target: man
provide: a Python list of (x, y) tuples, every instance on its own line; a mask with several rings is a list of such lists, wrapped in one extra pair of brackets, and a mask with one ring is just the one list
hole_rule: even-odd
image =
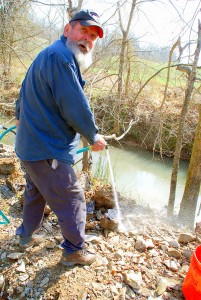
[(32, 234), (40, 226), (46, 202), (57, 216), (64, 240), (62, 247), (64, 248), (61, 263), (70, 266), (77, 264), (91, 264), (95, 259), (95, 255), (84, 250), (86, 214), (86, 205), (82, 188), (78, 182), (73, 168), (74, 158), (80, 138), (80, 134), (87, 139), (93, 151), (98, 151), (105, 148), (106, 142), (98, 133), (87, 97), (83, 91), (84, 83), (81, 75), (79, 66), (88, 67), (91, 62), (92, 51), (98, 38), (103, 38), (103, 30), (97, 14), (88, 10), (80, 10), (69, 22), (64, 29), (64, 35), (57, 41), (39, 53), (28, 70), (22, 85), (16, 111), (16, 115), (19, 121), (16, 139), (16, 152), (22, 163), (27, 175), (27, 182), (24, 195), (23, 222), (16, 232), (19, 238), (19, 245), (25, 248), (33, 243), (34, 239)]

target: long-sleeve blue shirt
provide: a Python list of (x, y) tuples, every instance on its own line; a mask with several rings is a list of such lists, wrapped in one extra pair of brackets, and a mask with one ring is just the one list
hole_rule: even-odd
[(45, 49), (36, 57), (29, 69), (22, 84), (19, 101), (19, 122), (17, 131), (15, 148), (17, 156), (23, 160), (34, 161), (48, 159), (56, 159), (67, 162), (69, 164), (73, 164), (77, 146), (80, 138), (80, 134), (87, 139), (90, 144), (94, 144), (98, 139), (97, 135), (98, 129), (95, 123), (93, 115), (90, 108), (88, 100), (83, 90), (84, 84), (77, 62), (72, 52), (65, 46), (66, 38), (62, 35), (61, 38)]

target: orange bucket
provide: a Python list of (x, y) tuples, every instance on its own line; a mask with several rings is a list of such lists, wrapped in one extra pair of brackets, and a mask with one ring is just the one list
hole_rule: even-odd
[(188, 272), (187, 273), (182, 286), (182, 291), (184, 296), (186, 300), (197, 300), (201, 299), (201, 245), (197, 247), (191, 257), (191, 260)]

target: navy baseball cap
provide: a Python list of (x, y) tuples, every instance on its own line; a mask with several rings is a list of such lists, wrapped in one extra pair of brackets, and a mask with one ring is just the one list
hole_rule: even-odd
[(69, 23), (73, 22), (74, 21), (78, 21), (82, 26), (86, 26), (86, 27), (90, 26), (94, 26), (98, 27), (98, 33), (100, 38), (104, 37), (103, 36), (103, 32), (102, 25), (99, 18), (98, 14), (92, 11), (88, 10), (82, 10), (78, 12), (70, 19)]

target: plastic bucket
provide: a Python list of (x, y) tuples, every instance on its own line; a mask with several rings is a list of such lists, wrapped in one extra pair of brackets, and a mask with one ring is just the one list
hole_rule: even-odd
[(186, 300), (197, 300), (201, 299), (201, 245), (197, 247), (191, 257), (191, 260), (188, 272), (187, 273), (182, 286), (182, 291), (184, 296)]

